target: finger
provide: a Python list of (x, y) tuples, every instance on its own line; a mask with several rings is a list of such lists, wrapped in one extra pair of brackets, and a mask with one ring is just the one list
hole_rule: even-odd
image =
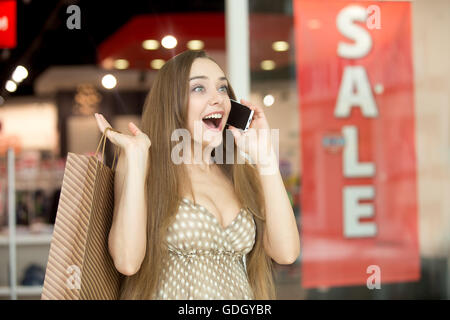
[(244, 103), (241, 104), (244, 104), (248, 106), (253, 110), (263, 112), (262, 108), (257, 104), (254, 104), (247, 100), (242, 99), (240, 100)]
[(241, 103), (249, 108), (254, 111), (253, 118), (253, 119), (257, 119), (261, 117), (262, 110), (256, 105), (252, 104), (251, 102), (244, 99), (241, 99)]
[(108, 128), (113, 129), (111, 130), (106, 131), (106, 135), (112, 142), (117, 143), (117, 139), (119, 132), (115, 131), (111, 125), (102, 115), (99, 116), (102, 118), (102, 123), (104, 127), (103, 133)]
[(103, 119), (98, 115), (96, 115), (96, 119), (98, 127), (101, 133), (104, 134), (105, 130), (108, 126), (104, 123)]
[(131, 123), (133, 122), (129, 122), (128, 124), (128, 128), (131, 133), (135, 136), (137, 135), (137, 132), (133, 124)]
[(254, 108), (250, 102), (246, 100), (242, 99), (240, 99), (240, 103), (244, 105), (253, 110), (254, 110)]
[(95, 113), (95, 116), (97, 124), (101, 132), (103, 133), (103, 125), (100, 115), (97, 113)]
[(240, 139), (240, 138), (242, 134), (238, 129), (233, 126), (230, 125), (229, 128), (233, 135), (235, 139), (236, 140)]
[(140, 138), (140, 139), (145, 141), (146, 145), (151, 146), (151, 142), (147, 135), (143, 133), (141, 129), (136, 126), (133, 122), (129, 122), (128, 125), (129, 129), (135, 137), (136, 136)]
[[(104, 124), (104, 129), (108, 128), (106, 127), (110, 127), (112, 128), (111, 124), (105, 119), (103, 115), (100, 114), (101, 119), (103, 124)], [(108, 131), (107, 134), (108, 135), (111, 131)]]
[[(100, 114), (96, 114), (96, 117), (98, 125), (102, 133), (103, 134), (106, 128), (109, 127), (113, 128), (112, 127), (106, 119)], [(109, 133), (108, 131), (107, 136)]]
[(241, 101), (251, 109), (254, 110), (254, 118), (257, 119), (264, 116), (264, 113), (262, 109), (259, 105), (253, 104), (247, 100), (241, 99)]
[(95, 117), (97, 124), (98, 127), (101, 132), (103, 133), (104, 129), (103, 130), (103, 125), (101, 119), (97, 113), (95, 113)]
[(128, 126), (133, 135), (136, 136), (141, 133), (143, 132), (132, 122), (130, 122), (129, 121)]
[[(113, 144), (121, 146), (122, 144), (120, 133), (111, 130), (107, 130), (106, 135), (105, 133), (106, 136)], [(103, 135), (105, 132), (106, 128), (110, 128), (113, 129), (112, 127), (106, 119), (100, 114), (96, 114), (97, 121), (99, 125), (100, 129)]]

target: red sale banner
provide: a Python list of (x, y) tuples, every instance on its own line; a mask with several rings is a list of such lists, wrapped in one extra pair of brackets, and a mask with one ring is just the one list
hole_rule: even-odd
[(16, 1), (0, 1), (0, 48), (14, 48), (16, 45)]
[(301, 221), (302, 253), (302, 286), (306, 288), (357, 285), (366, 285), (371, 289), (384, 283), (418, 281), (420, 277), (420, 263), (417, 224), (417, 197), (413, 74), (411, 52), (411, 5), (405, 2), (347, 1), (316, 1), (294, 0), (294, 16), (298, 88), (299, 92), (302, 163)]

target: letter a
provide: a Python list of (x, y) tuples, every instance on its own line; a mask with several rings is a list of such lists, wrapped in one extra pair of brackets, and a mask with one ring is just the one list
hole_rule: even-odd
[[(374, 118), (378, 116), (378, 112), (374, 98), (372, 94), (370, 84), (364, 67), (360, 66), (347, 66), (344, 70), (341, 83), (334, 114), (338, 118), (345, 118), (350, 116), (351, 107), (355, 106), (360, 107), (364, 117), (370, 118)], [(354, 86), (356, 89), (356, 93), (354, 93)]]
[(369, 273), (373, 272), (373, 274), (367, 278), (367, 288), (371, 290), (376, 288), (377, 289), (381, 289), (381, 270), (379, 266), (375, 265), (371, 265), (367, 267), (366, 273), (370, 274)]
[(77, 29), (81, 29), (81, 21), (80, 19), (81, 15), (81, 11), (78, 5), (70, 5), (67, 9), (66, 13), (71, 14), (73, 15), (69, 16), (66, 22), (66, 25), (69, 30)]

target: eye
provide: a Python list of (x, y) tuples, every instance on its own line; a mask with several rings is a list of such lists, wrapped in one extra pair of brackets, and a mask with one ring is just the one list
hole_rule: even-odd
[(192, 90), (192, 91), (197, 92), (202, 92), (196, 89), (204, 89), (204, 87), (200, 85), (199, 86), (195, 86)]
[(227, 90), (229, 90), (227, 85), (223, 85), (223, 86), (219, 88), (221, 89), (225, 89), (222, 91), (227, 92), (229, 91)]

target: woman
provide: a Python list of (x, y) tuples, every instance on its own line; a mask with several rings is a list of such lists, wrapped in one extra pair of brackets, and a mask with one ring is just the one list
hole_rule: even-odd
[[(243, 143), (248, 135), (230, 126), (230, 130), (223, 130), (231, 107), (230, 98), (235, 99), (234, 92), (220, 67), (203, 51), (185, 51), (171, 59), (160, 69), (145, 103), (142, 118), (142, 129), (129, 122), (130, 136), (111, 130), (106, 131), (108, 139), (122, 150), (116, 168), (114, 217), (109, 237), (109, 249), (117, 270), (126, 276), (122, 285), (121, 299), (275, 299), (272, 259), (279, 264), (292, 264), (299, 255), (300, 243), (295, 217), (278, 168), (278, 164), (269, 138), (262, 143), (272, 151), (266, 165), (236, 164), (236, 151), (234, 162), (222, 164), (212, 160), (216, 148), (222, 148), (224, 154), (238, 150), (237, 145), (254, 160), (257, 154), (256, 146)], [(173, 132), (185, 128), (190, 134), (191, 160), (180, 164), (174, 160), (176, 141), (172, 141)], [(255, 111), (250, 129), (270, 129), (261, 108), (242, 100), (241, 102)], [(98, 125), (102, 132), (110, 126), (103, 116), (96, 114)], [(195, 148), (201, 148), (203, 156), (199, 164), (193, 161)], [(226, 143), (226, 132), (232, 130), (232, 147)], [(275, 173), (269, 174), (261, 173), (268, 167), (276, 168)], [(202, 130), (200, 137), (195, 128), (199, 123)], [(216, 120), (205, 120), (212, 113)]]

